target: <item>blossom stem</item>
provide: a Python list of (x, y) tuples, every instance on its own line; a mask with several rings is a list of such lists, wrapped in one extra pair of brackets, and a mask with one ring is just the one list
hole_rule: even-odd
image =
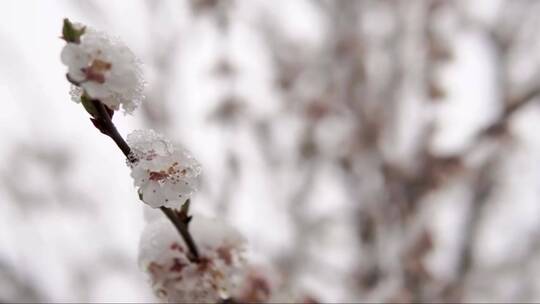
[(98, 112), (99, 117), (95, 118), (98, 121), (93, 121), (97, 128), (103, 133), (111, 138), (117, 145), (126, 157), (131, 160), (131, 150), (129, 146), (122, 137), (119, 133), (117, 129), (112, 121), (110, 116), (104, 104), (100, 101), (96, 99), (93, 99), (92, 102)]
[[(112, 121), (111, 116), (103, 103), (97, 99), (92, 99), (92, 103), (97, 111), (98, 116), (91, 119), (95, 127), (99, 129), (104, 134), (110, 137), (117, 145), (130, 162), (136, 161), (131, 153), (131, 149), (129, 146), (120, 134)], [(189, 251), (187, 256), (191, 261), (196, 263), (199, 262), (199, 255), (196, 244), (188, 229), (189, 222), (191, 218), (187, 213), (187, 207), (179, 211), (174, 210), (166, 207), (159, 207), (173, 224), (181, 235), (187, 246)], [(189, 206), (189, 202), (187, 202), (185, 206)]]
[(190, 217), (186, 215), (182, 215), (182, 211), (178, 212), (169, 208), (165, 207), (159, 207), (163, 212), (173, 223), (184, 240), (189, 250), (188, 258), (193, 262), (198, 263), (199, 261), (199, 255), (197, 247), (188, 229), (188, 225), (189, 223)]

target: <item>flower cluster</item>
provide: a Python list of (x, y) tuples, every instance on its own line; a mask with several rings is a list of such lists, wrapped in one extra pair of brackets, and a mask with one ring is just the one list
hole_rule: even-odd
[(235, 229), (220, 221), (198, 216), (193, 218), (191, 228), (193, 236), (198, 242), (200, 253), (200, 260), (197, 264), (186, 258), (186, 247), (174, 227), (163, 219), (157, 219), (147, 225), (141, 237), (139, 255), (139, 265), (148, 274), (154, 292), (158, 298), (169, 302), (206, 303), (215, 303), (226, 298), (235, 293), (242, 276), (245, 267), (242, 255), (245, 249), (245, 240)]
[(163, 206), (177, 209), (196, 191), (198, 183), (198, 177), (201, 171), (201, 166), (191, 155), (188, 151), (178, 146), (172, 145), (164, 136), (151, 130), (137, 130), (128, 135), (127, 140), (129, 147), (130, 145), (132, 155), (128, 164), (132, 170), (131, 175), (134, 180), (135, 186), (139, 187), (139, 194), (142, 200), (151, 207), (156, 208)]
[(128, 158), (127, 163), (141, 200), (151, 208), (160, 208), (168, 217), (152, 215), (140, 239), (139, 263), (142, 269), (148, 273), (153, 290), (159, 299), (171, 302), (192, 302), (216, 303), (228, 300), (234, 301), (265, 302), (271, 299), (271, 287), (267, 279), (253, 272), (248, 271), (244, 262), (245, 240), (237, 231), (223, 222), (199, 216), (193, 217), (188, 215), (189, 205), (188, 201), (197, 189), (201, 166), (185, 148), (173, 144), (162, 135), (152, 130), (136, 130), (127, 136), (127, 142), (123, 139), (112, 122), (112, 114), (121, 108), (130, 114), (142, 100), (143, 82), (139, 64), (132, 52), (121, 41), (109, 37), (105, 34), (64, 19), (63, 38), (67, 43), (62, 51), (61, 60), (68, 68), (67, 78), (73, 85), (70, 93), (73, 100), (81, 103), (92, 117), (92, 122), (102, 133), (111, 137)]
[(68, 23), (68, 27), (77, 34), (70, 39), (64, 38), (67, 42), (61, 53), (61, 62), (68, 67), (68, 77), (74, 85), (71, 92), (72, 99), (79, 101), (83, 93), (94, 99), (98, 99), (112, 110), (118, 110), (121, 106), (126, 113), (131, 113), (140, 103), (144, 98), (143, 93), (144, 83), (139, 61), (128, 47), (118, 39), (111, 37), (104, 33), (81, 25)]

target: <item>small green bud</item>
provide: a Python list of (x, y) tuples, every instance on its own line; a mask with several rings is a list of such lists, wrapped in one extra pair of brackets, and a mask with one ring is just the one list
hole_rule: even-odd
[(87, 112), (93, 117), (98, 117), (99, 113), (96, 108), (92, 101), (92, 99), (84, 92), (81, 97), (81, 102)]
[(63, 21), (62, 37), (61, 38), (67, 42), (70, 43), (74, 43), (79, 44), (80, 42), (80, 38), (85, 32), (86, 27), (83, 27), (79, 29), (74, 26), (69, 19), (65, 18)]
[(138, 191), (138, 195), (140, 200), (143, 201), (143, 194), (141, 190), (139, 189)]
[(190, 200), (188, 199), (181, 207), (181, 208), (180, 212), (186, 216), (188, 215), (189, 211), (190, 204)]

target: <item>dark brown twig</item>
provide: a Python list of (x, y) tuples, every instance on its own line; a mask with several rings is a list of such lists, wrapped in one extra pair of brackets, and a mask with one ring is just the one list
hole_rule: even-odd
[(110, 137), (117, 145), (126, 157), (131, 161), (131, 150), (129, 146), (122, 137), (113, 123), (105, 105), (101, 101), (94, 99), (91, 101), (98, 112), (98, 117), (90, 119), (94, 125), (104, 134)]
[(198, 263), (199, 261), (199, 255), (197, 247), (189, 231), (189, 223), (192, 217), (188, 215), (188, 210), (190, 202), (189, 200), (181, 207), (183, 208), (179, 211), (164, 207), (159, 207), (163, 212), (173, 223), (184, 240), (189, 250), (188, 258), (193, 262)]

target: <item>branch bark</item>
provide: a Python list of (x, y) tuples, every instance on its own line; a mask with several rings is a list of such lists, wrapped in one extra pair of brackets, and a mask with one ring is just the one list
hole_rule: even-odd
[(199, 263), (199, 255), (197, 247), (189, 231), (189, 223), (191, 220), (191, 216), (188, 215), (188, 210), (190, 202), (189, 200), (181, 207), (183, 208), (179, 211), (164, 207), (159, 207), (162, 211), (169, 219), (173, 223), (185, 242), (187, 246), (189, 251), (188, 257), (192, 262)]

